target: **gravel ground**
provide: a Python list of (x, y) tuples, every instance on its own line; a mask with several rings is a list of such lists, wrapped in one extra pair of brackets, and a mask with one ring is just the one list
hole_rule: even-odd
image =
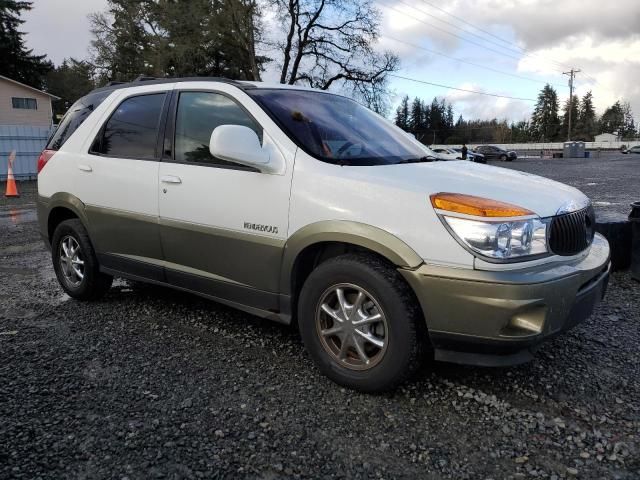
[(590, 320), (543, 346), (533, 362), (516, 368), (490, 369), (437, 364), (425, 367), (414, 381), (386, 395), (365, 395), (342, 389), (320, 375), (306, 356), (296, 331), (186, 294), (118, 281), (104, 300), (89, 304), (68, 299), (58, 285), (32, 215), (33, 185), (24, 185), (21, 199), (0, 199), (0, 269), (3, 285), (0, 296), (0, 479), (71, 478), (399, 478), (403, 477), (467, 479), (559, 478), (640, 479), (640, 285), (623, 272), (613, 275), (607, 297)]
[(585, 159), (519, 159), (514, 162), (489, 162), (495, 165), (535, 174), (556, 180), (573, 186), (579, 189), (592, 199), (599, 219), (614, 220), (625, 220), (630, 210), (629, 204), (635, 201), (640, 201), (640, 155), (603, 152), (597, 157), (597, 152), (592, 152), (593, 158)]

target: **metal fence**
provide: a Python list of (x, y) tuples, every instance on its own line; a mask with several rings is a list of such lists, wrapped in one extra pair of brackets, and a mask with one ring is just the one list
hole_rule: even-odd
[[(549, 150), (561, 152), (563, 149), (564, 142), (530, 143), (523, 143), (499, 144), (490, 142), (484, 144), (498, 146), (506, 150), (527, 151), (544, 151)], [(640, 141), (636, 140), (630, 141), (604, 142), (585, 142), (585, 150), (620, 150), (623, 145), (630, 149), (633, 146), (640, 145)], [(462, 145), (434, 145), (434, 147), (443, 148), (460, 148)], [(473, 148), (482, 144), (467, 144), (467, 148)]]
[(37, 175), (37, 159), (44, 147), (51, 132), (52, 128), (48, 127), (41, 127), (22, 125), (0, 125), (0, 179), (5, 180), (7, 176), (7, 167), (8, 157), (11, 151), (16, 150), (16, 158), (13, 165), (14, 176), (18, 179), (35, 179)]

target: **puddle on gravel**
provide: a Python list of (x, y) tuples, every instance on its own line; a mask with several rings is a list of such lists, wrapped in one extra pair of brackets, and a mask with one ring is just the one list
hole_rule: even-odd
[(17, 225), (25, 223), (33, 222), (37, 220), (37, 214), (35, 209), (12, 209), (4, 211), (0, 211), (0, 226), (6, 226)]

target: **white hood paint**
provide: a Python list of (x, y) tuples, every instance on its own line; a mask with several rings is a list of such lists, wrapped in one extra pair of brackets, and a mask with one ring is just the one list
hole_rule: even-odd
[(440, 162), (366, 167), (344, 167), (345, 173), (351, 169), (350, 176), (381, 185), (387, 185), (393, 188), (404, 188), (423, 193), (427, 196), (439, 192), (448, 192), (472, 195), (505, 202), (529, 209), (541, 217), (553, 216), (561, 209), (569, 205), (583, 207), (590, 201), (583, 193), (573, 187), (535, 175), (503, 168), (463, 161)]

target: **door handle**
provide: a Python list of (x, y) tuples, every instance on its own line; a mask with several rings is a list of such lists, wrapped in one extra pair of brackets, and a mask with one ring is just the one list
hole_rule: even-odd
[(179, 177), (171, 175), (166, 175), (161, 177), (161, 182), (169, 184), (181, 184), (181, 180)]
[(82, 164), (78, 164), (77, 166), (79, 170), (86, 172), (92, 172), (92, 168), (90, 165)]

